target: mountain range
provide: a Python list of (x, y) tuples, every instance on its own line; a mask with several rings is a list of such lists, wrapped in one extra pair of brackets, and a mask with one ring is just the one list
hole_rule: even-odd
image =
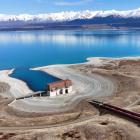
[(107, 11), (88, 11), (90, 10), (82, 11), (77, 11), (79, 12), (72, 11), (66, 12), (52, 13), (33, 15), (26, 14), (12, 15), (0, 14), (0, 30), (25, 30), (52, 29), (63, 29), (82, 28), (140, 28), (140, 8), (132, 10), (124, 11), (109, 10)]

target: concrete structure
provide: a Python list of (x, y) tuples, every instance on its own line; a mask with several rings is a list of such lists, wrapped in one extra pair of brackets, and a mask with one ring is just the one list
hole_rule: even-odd
[(67, 79), (68, 80), (62, 80), (52, 83), (48, 84), (47, 87), (47, 96), (52, 96), (50, 97), (60, 95), (67, 94), (71, 92), (72, 92), (72, 81)]

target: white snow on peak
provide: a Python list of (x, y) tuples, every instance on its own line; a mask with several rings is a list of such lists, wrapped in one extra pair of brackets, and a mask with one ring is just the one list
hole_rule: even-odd
[(34, 15), (27, 14), (11, 15), (4, 14), (0, 14), (0, 21), (37, 21), (35, 22), (44, 21), (48, 21), (52, 22), (59, 21), (68, 21), (76, 19), (88, 19), (96, 17), (106, 17), (111, 15), (115, 16), (119, 16), (123, 18), (134, 17), (140, 17), (140, 8), (137, 9), (125, 11), (110, 10), (106, 11), (88, 11), (90, 10), (82, 11), (70, 11), (55, 13), (50, 13)]

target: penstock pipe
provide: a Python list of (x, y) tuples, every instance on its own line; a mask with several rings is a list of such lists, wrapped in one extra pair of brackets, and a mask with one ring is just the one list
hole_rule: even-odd
[(115, 113), (118, 114), (123, 115), (121, 116), (125, 116), (134, 120), (138, 120), (136, 121), (140, 122), (140, 114), (138, 113), (137, 113), (123, 109), (122, 108), (111, 105), (101, 102), (100, 102), (96, 100), (94, 100), (90, 101), (91, 104), (102, 108)]
[(116, 113), (117, 114), (121, 114), (119, 115), (125, 116), (129, 118), (137, 121), (140, 122), (140, 117), (136, 116), (121, 110), (108, 106), (104, 105), (101, 107), (112, 112)]
[(140, 114), (138, 113), (133, 112), (125, 109), (122, 109), (122, 108), (111, 105), (104, 103), (104, 106), (106, 106), (119, 110), (127, 113), (135, 116), (140, 117)]

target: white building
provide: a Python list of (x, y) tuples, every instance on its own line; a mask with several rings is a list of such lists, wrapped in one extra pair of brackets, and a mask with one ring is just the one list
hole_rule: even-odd
[(67, 94), (71, 92), (72, 92), (72, 81), (67, 79), (68, 80), (62, 80), (52, 83), (48, 84), (47, 87), (47, 96), (52, 96), (50, 97), (60, 95)]

